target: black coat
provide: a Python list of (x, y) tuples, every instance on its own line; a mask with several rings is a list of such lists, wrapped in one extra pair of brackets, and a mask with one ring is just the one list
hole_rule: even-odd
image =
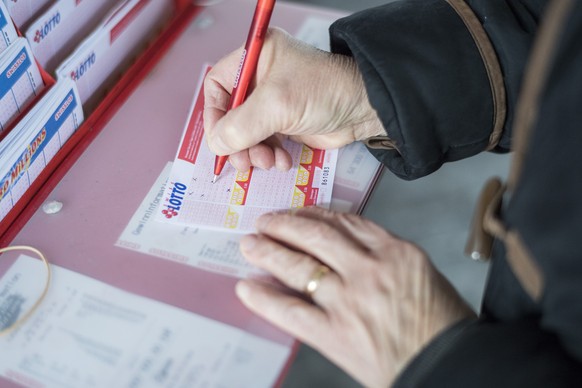
[(438, 0), (409, 0), (389, 4), (349, 16), (334, 23), (330, 31), (333, 52), (354, 56), (363, 75), (370, 101), (387, 130), (388, 138), (369, 139), (370, 151), (394, 173), (405, 179), (414, 179), (432, 173), (444, 163), (471, 156), (483, 151), (506, 152), (516, 150), (508, 188), (503, 194), (503, 204), (491, 209), (492, 219), (485, 227), (498, 238), (493, 247), (491, 267), (479, 320), (460, 323), (434, 339), (407, 367), (396, 382), (395, 386), (474, 387), (582, 387), (582, 2), (575, 0), (534, 1), (530, 0)]

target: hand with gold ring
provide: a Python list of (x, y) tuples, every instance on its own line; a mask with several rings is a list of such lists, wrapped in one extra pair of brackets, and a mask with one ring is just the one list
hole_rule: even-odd
[(245, 236), (241, 241), (241, 251), (249, 262), (269, 272), (289, 288), (307, 295), (311, 300), (294, 295), (259, 280), (242, 280), (236, 286), (237, 295), (248, 308), (317, 350), (367, 387), (386, 387), (392, 383), (400, 371), (416, 353), (442, 331), (463, 319), (475, 317), (474, 313), (459, 296), (451, 285), (434, 267), (421, 249), (411, 243), (398, 238), (373, 223), (355, 215), (336, 213), (318, 208), (306, 208), (290, 213), (268, 214), (261, 217), (257, 224), (257, 233)]

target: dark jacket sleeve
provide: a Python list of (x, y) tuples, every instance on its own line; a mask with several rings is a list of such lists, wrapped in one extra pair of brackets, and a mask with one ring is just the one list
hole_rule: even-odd
[[(579, 201), (579, 121), (580, 110), (568, 105), (568, 110), (563, 109), (564, 101), (580, 101), (579, 72), (577, 78), (562, 79), (562, 85), (570, 85), (572, 93), (564, 96), (564, 89), (553, 89), (546, 97), (554, 105), (539, 115), (543, 120), (531, 141), (532, 147), (530, 155), (536, 162), (526, 159), (521, 184), (524, 188), (515, 192), (506, 211), (508, 225), (522, 232), (546, 277), (543, 301), (536, 305), (518, 284), (500, 248), (494, 253), (482, 315), (479, 320), (462, 322), (438, 335), (403, 369), (394, 387), (582, 387), (582, 354), (580, 326)], [(489, 78), (480, 54), (465, 24), (445, 0), (422, 0), (393, 3), (340, 20), (331, 29), (332, 47), (335, 52), (354, 56), (363, 74), (369, 98), (398, 150), (371, 150), (394, 172), (408, 180), (433, 172), (444, 162), (466, 157), (487, 149), (494, 112)], [(502, 151), (510, 149), (512, 123), (522, 75), (544, 2), (520, 0), (475, 0), (467, 2), (487, 33), (499, 60), (507, 98), (507, 112), (502, 136), (495, 150)], [(570, 32), (575, 38), (563, 52), (579, 54), (580, 22)], [(566, 70), (558, 66), (550, 76), (554, 86)], [(571, 59), (564, 62), (570, 67), (576, 66)], [(550, 112), (561, 113), (550, 120)]]
[(449, 329), (435, 339), (411, 362), (394, 383), (393, 388), (431, 387), (437, 388), (446, 387), (498, 387), (549, 387), (574, 388), (582, 386), (582, 376), (580, 372), (580, 364), (565, 351), (557, 336), (541, 329), (535, 320), (522, 320), (500, 324), (483, 320), (472, 322), (464, 321)]
[[(469, 157), (487, 149), (493, 128), (495, 109), (490, 77), (484, 63), (481, 53), (464, 21), (450, 4), (443, 0), (410, 0), (395, 2), (355, 14), (334, 23), (330, 30), (332, 52), (354, 56), (364, 78), (369, 98), (396, 149), (369, 149), (372, 153), (394, 173), (405, 179), (415, 179), (437, 170), (443, 163)], [(521, 77), (543, 5), (542, 1), (516, 1), (482, 0), (468, 2), (494, 47), (502, 73), (507, 113), (502, 127), (503, 133), (494, 150), (501, 152), (509, 151), (511, 138), (510, 130)]]

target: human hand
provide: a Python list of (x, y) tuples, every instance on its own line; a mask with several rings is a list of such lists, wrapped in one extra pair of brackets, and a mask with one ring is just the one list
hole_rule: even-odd
[(209, 147), (218, 155), (230, 155), (230, 161), (238, 171), (246, 171), (252, 165), (266, 170), (275, 166), (282, 171), (291, 168), (291, 156), (282, 148), (279, 136), (288, 136), (311, 147), (327, 149), (336, 148), (373, 136), (386, 134), (374, 110), (369, 103), (362, 78), (352, 58), (322, 51), (293, 38), (281, 29), (269, 29), (261, 53), (254, 83), (249, 86), (246, 101), (238, 107), (226, 112), (241, 56), (242, 47), (220, 60), (207, 75), (204, 84), (204, 124)]
[(385, 387), (390, 385), (405, 365), (437, 334), (461, 320), (475, 315), (444, 277), (435, 269), (422, 250), (410, 243), (397, 238), (373, 223), (355, 215), (336, 213), (317, 208), (305, 208), (292, 213), (263, 215), (258, 221), (257, 234), (245, 235), (241, 241), (241, 252), (253, 264), (269, 272), (291, 289), (302, 292), (322, 264), (331, 269), (320, 278), (319, 285), (312, 294), (313, 303), (283, 290), (258, 280), (241, 280), (236, 287), (237, 295), (248, 308), (317, 350), (367, 387)]

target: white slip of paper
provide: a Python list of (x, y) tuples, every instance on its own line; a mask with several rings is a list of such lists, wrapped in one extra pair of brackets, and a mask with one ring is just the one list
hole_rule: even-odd
[(228, 231), (219, 232), (193, 227), (156, 222), (154, 216), (164, 195), (166, 185), (172, 164), (168, 163), (165, 167), (136, 211), (121, 234), (116, 244), (119, 247), (139, 252), (164, 259), (177, 262), (204, 270), (239, 278), (244, 278), (256, 275), (264, 275), (263, 271), (249, 264), (240, 253), (239, 246), (239, 241), (241, 234)]
[[(53, 265), (53, 279), (49, 292), (39, 309), (19, 328), (0, 339), (0, 374), (24, 386), (52, 388), (63, 387), (205, 387), (214, 386), (269, 387), (274, 384), (290, 353), (288, 347), (260, 338), (228, 325), (149, 299), (126, 292), (80, 274)], [(0, 281), (0, 325), (30, 307), (39, 293), (37, 280), (44, 275), (43, 263), (22, 254)]]
[(79, 98), (73, 82), (69, 80), (61, 80), (54, 85), (33, 108), (17, 125), (0, 144), (0, 219), (4, 218), (20, 199), (64, 144), (80, 125), (84, 118)]
[(0, 1), (0, 35), (1, 33), (0, 42), (0, 52), (4, 51), (18, 36), (10, 15), (3, 1)]
[(40, 72), (27, 42), (25, 38), (18, 38), (5, 50), (0, 55), (0, 90), (0, 132), (6, 129), (22, 110), (23, 111), (36, 95), (40, 92), (44, 85)]
[(155, 31), (157, 26), (170, 16), (173, 4), (171, 0), (144, 1), (138, 0), (127, 0), (114, 9), (94, 31), (57, 67), (56, 72), (58, 79), (71, 78), (76, 82), (82, 102), (86, 106), (102, 89), (106, 85), (115, 69), (123, 68), (126, 62), (137, 54), (139, 48), (150, 36)]

